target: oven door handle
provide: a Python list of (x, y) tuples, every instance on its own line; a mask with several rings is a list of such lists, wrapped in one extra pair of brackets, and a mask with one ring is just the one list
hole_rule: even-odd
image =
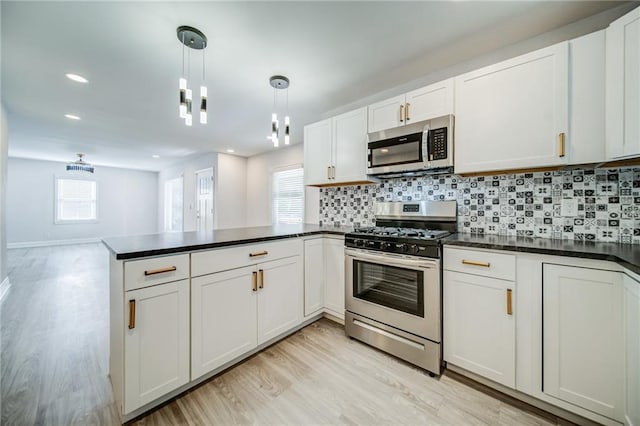
[(385, 254), (378, 254), (374, 255), (355, 250), (345, 249), (345, 255), (355, 260), (371, 261), (380, 264), (402, 267), (426, 268), (433, 269), (438, 268), (438, 262), (434, 260), (426, 260), (422, 259), (418, 260), (397, 257)]

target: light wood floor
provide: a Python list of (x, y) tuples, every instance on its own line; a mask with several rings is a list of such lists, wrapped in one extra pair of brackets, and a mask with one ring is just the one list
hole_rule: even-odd
[[(555, 424), (557, 419), (550, 416), (544, 418), (507, 404), (445, 376), (435, 380), (423, 371), (358, 342), (346, 338), (342, 327), (326, 319), (313, 324), (138, 420), (139, 425), (279, 424), (376, 424), (528, 425)], [(107, 251), (98, 243), (76, 246), (9, 250), (9, 265), (12, 288), (1, 307), (1, 424), (8, 425), (118, 424), (117, 415), (108, 379), (108, 330)]]

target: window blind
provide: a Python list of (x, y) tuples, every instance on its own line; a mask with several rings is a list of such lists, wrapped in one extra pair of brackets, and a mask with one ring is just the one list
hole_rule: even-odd
[(298, 224), (303, 223), (304, 217), (304, 179), (303, 167), (280, 171), (273, 172), (272, 189), (272, 215), (274, 224)]
[(96, 181), (91, 180), (71, 179), (58, 178), (56, 181), (56, 222), (75, 221), (95, 221), (97, 218), (97, 200)]

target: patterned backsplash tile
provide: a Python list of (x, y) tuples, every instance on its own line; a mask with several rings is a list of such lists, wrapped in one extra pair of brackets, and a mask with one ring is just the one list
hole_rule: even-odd
[[(373, 203), (379, 201), (458, 200), (458, 231), (479, 234), (490, 234), (629, 243), (640, 243), (640, 167), (612, 169), (584, 169), (477, 177), (462, 177), (455, 175), (393, 179), (376, 184), (353, 186), (322, 188), (320, 196), (320, 223), (332, 225), (374, 226)], [(571, 214), (572, 204), (577, 205), (577, 214)]]

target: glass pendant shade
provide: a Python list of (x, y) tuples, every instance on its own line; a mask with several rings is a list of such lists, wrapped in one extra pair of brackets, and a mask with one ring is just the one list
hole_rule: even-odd
[(206, 124), (207, 122), (207, 87), (201, 85), (200, 90), (200, 95), (201, 99), (200, 106), (200, 123), (202, 124)]
[(187, 107), (186, 106), (186, 98), (187, 82), (185, 78), (180, 78), (179, 81), (179, 114), (180, 118), (186, 118)]
[(285, 116), (284, 124), (285, 126), (285, 130), (284, 143), (285, 145), (289, 145), (290, 143), (290, 118), (289, 116)]

